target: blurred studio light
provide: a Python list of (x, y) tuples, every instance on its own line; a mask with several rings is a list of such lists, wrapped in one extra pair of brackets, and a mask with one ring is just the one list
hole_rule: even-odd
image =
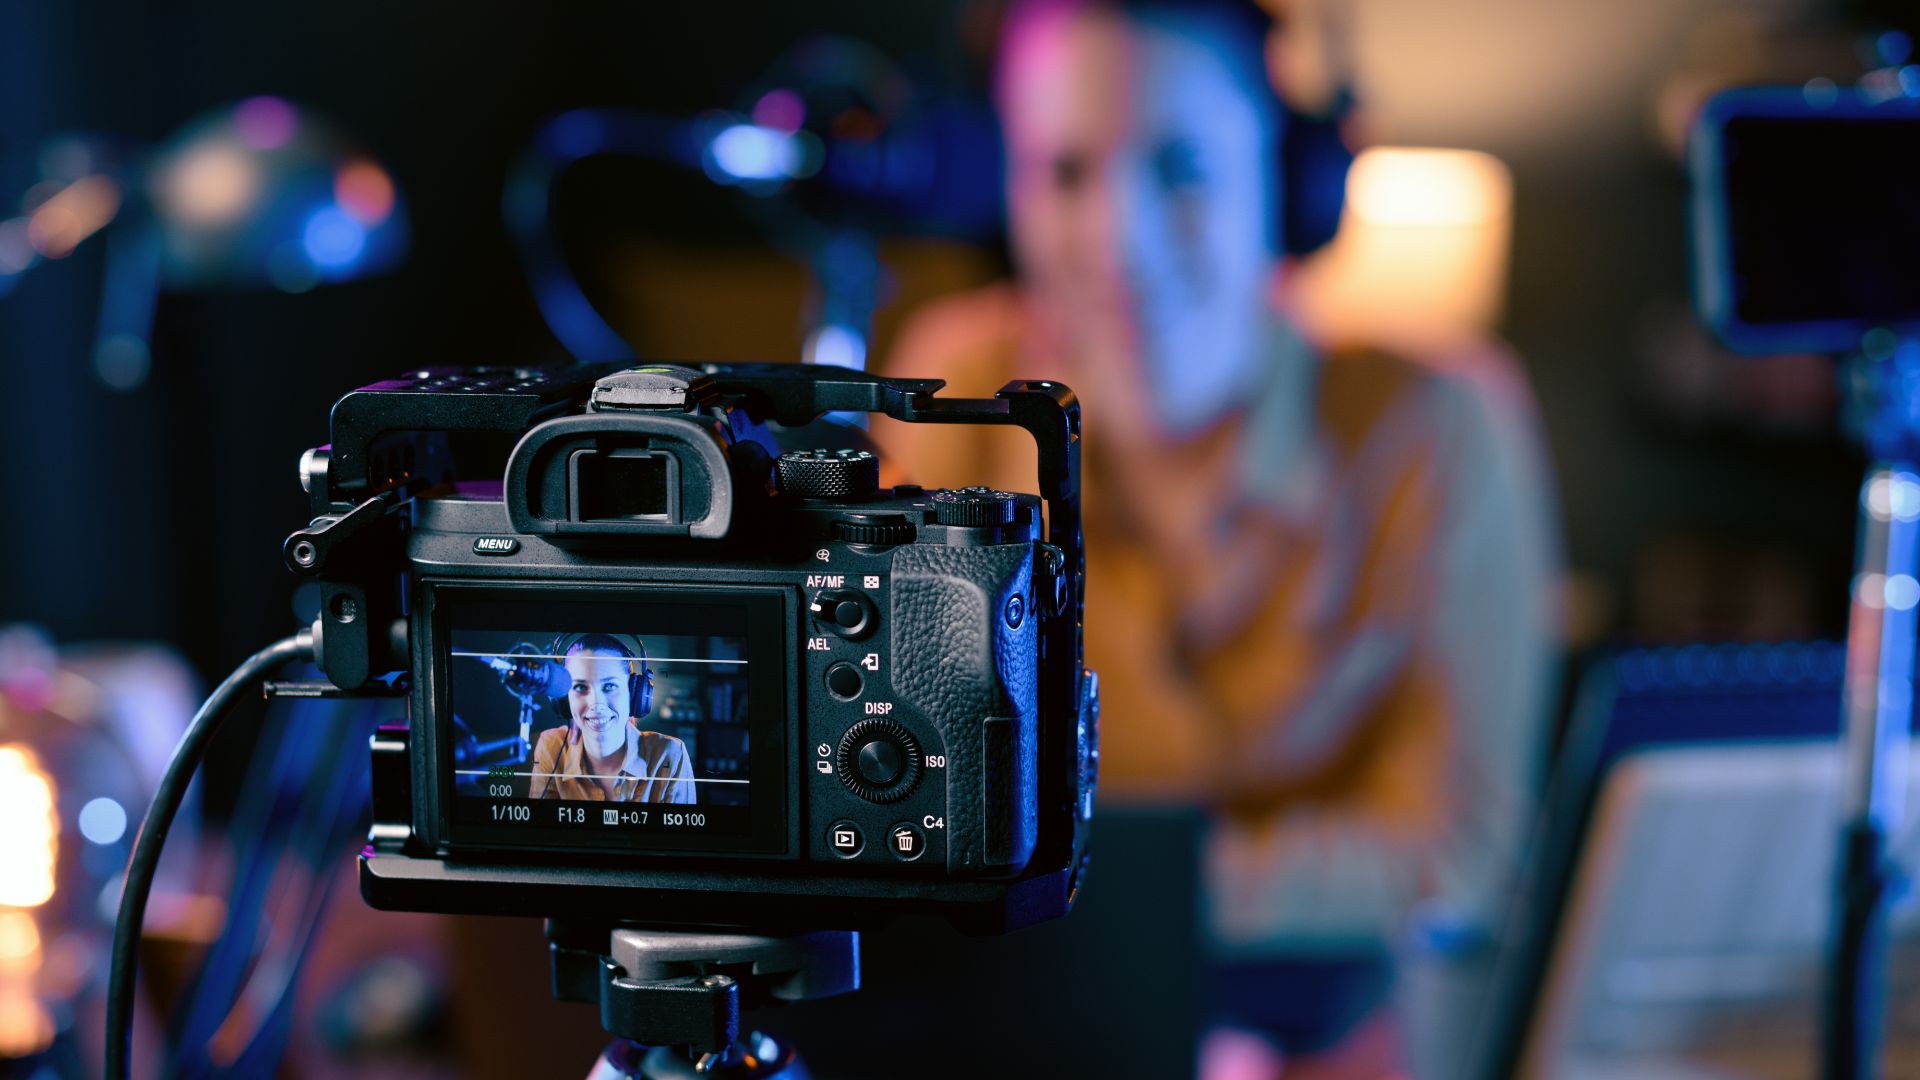
[(807, 327), (803, 360), (857, 368), (865, 365), (873, 317), (886, 286), (873, 238), (878, 235), (973, 237), (997, 233), (1002, 219), (999, 143), (995, 123), (984, 103), (915, 83), (880, 50), (854, 38), (826, 34), (797, 41), (730, 107), (680, 117), (622, 108), (582, 107), (552, 117), (538, 129), (508, 179), (501, 206), (542, 315), (561, 345), (578, 358), (603, 359), (633, 355), (632, 347), (598, 311), (574, 275), (556, 233), (555, 201), (560, 174), (588, 157), (616, 156), (655, 161), (687, 170), (744, 196), (738, 203), (774, 246), (809, 267), (813, 288), (802, 319)]
[(17, 216), (0, 217), (0, 299), (39, 265), (66, 258), (96, 233), (104, 233), (106, 248), (92, 361), (96, 376), (113, 389), (130, 390), (144, 383), (150, 366), (149, 337), (159, 289), (274, 288), (291, 293), (383, 272), (397, 264), (406, 252), (408, 232), (404, 205), (388, 172), (326, 121), (277, 97), (261, 96), (213, 110), (193, 120), (155, 150), (129, 151), (116, 140), (74, 134), (54, 139), (41, 152), (39, 180), (19, 199)]
[(0, 745), (0, 1072), (6, 1072), (8, 1060), (22, 1060), (45, 1050), (54, 1041), (55, 1022), (34, 989), (43, 958), (42, 936), (35, 910), (55, 897), (58, 856), (58, 835), (54, 781), (33, 752), (18, 744)]
[(147, 185), (160, 230), (162, 279), (169, 287), (268, 286), (299, 293), (322, 283), (349, 280), (392, 268), (406, 249), (406, 217), (388, 173), (324, 121), (278, 98), (258, 97), (200, 116), (159, 149), (149, 167)]
[(1334, 243), (1299, 266), (1289, 287), (1302, 318), (1319, 339), (1334, 344), (1369, 343), (1421, 348), (1443, 347), (1478, 338), (1489, 331), (1503, 308), (1512, 216), (1512, 181), (1506, 165), (1489, 155), (1467, 150), (1381, 147), (1360, 153), (1349, 175), (1343, 220)]
[(808, 133), (787, 131), (751, 123), (737, 123), (723, 127), (709, 142), (704, 162), (708, 175), (721, 185), (748, 182), (782, 182), (807, 176), (818, 169), (820, 156), (819, 142)]
[(20, 744), (0, 746), (0, 909), (38, 907), (54, 896), (58, 836), (54, 814), (55, 794), (52, 780), (35, 755)]

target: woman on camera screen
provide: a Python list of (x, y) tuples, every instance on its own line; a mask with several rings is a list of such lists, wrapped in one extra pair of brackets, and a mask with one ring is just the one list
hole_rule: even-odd
[(636, 722), (650, 710), (653, 677), (647, 666), (644, 645), (626, 635), (586, 634), (565, 636), (553, 651), (563, 663), (569, 682), (565, 703), (569, 724), (544, 731), (536, 742), (530, 798), (695, 804), (696, 788), (685, 743), (671, 735), (640, 729)]

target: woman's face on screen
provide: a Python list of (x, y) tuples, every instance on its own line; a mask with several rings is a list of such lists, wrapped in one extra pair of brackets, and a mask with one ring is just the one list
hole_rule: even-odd
[(623, 746), (629, 709), (630, 658), (621, 654), (598, 650), (575, 650), (568, 653), (565, 664), (570, 681), (569, 702), (572, 718), (588, 749), (601, 758), (609, 755)]

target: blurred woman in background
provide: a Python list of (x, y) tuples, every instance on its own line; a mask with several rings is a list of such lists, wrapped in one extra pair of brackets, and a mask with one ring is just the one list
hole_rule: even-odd
[[(935, 304), (907, 327), (885, 374), (947, 379), (957, 393), (988, 394), (1011, 378), (1063, 378), (1086, 404), (1087, 660), (1104, 680), (1103, 796), (1204, 802), (1216, 815), (1205, 866), (1215, 1005), (1219, 1047), (1257, 1046), (1251, 1074), (1380, 1076), (1401, 1067), (1387, 1005), (1392, 956), (1415, 909), (1456, 929), (1489, 932), (1504, 907), (1536, 793), (1554, 648), (1555, 525), (1531, 403), (1508, 358), (1431, 365), (1373, 350), (1326, 355), (1304, 340), (1276, 306), (1285, 111), (1269, 78), (1269, 16), (1248, 1), (1029, 0), (1014, 3), (1004, 27), (995, 91), (1008, 144), (1011, 238), (1020, 280)], [(904, 477), (926, 484), (984, 483), (1023, 491), (1034, 478), (1032, 449), (978, 427), (926, 433), (896, 424), (878, 434)], [(1213, 1053), (1217, 1076), (1246, 1054)]]

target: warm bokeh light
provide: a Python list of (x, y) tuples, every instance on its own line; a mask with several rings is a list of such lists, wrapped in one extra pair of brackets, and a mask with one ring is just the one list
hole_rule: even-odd
[(177, 158), (159, 178), (156, 194), (163, 210), (186, 225), (209, 227), (225, 226), (236, 221), (249, 211), (259, 195), (260, 175), (253, 154), (246, 148), (230, 140), (210, 140), (192, 148)]
[(0, 906), (31, 907), (43, 904), (54, 894), (57, 847), (54, 788), (51, 779), (31, 752), (16, 745), (0, 746)]
[(1505, 164), (1485, 153), (1449, 149), (1375, 148), (1358, 155), (1349, 177), (1347, 204), (1337, 238), (1325, 251), (1303, 263), (1288, 286), (1302, 319), (1319, 338), (1334, 344), (1371, 343), (1421, 349), (1446, 347), (1485, 334), (1500, 315), (1504, 299), (1511, 226), (1512, 181)]
[(18, 910), (0, 910), (0, 974), (30, 974), (39, 968), (42, 956), (42, 940), (36, 920), (32, 914)]
[(55, 1033), (54, 1021), (48, 1009), (34, 997), (28, 987), (0, 982), (0, 1060), (23, 1059), (43, 1051), (53, 1044)]
[(61, 258), (70, 254), (81, 242), (111, 221), (121, 205), (121, 194), (118, 184), (105, 176), (91, 175), (68, 185), (39, 205), (28, 218), (27, 237), (34, 250), (48, 258)]
[(384, 170), (370, 161), (360, 160), (343, 165), (336, 174), (334, 184), (335, 200), (344, 211), (362, 226), (372, 228), (385, 221), (393, 210), (396, 198), (394, 185)]
[(1347, 187), (1350, 213), (1354, 219), (1368, 224), (1442, 226), (1484, 224), (1504, 217), (1511, 202), (1511, 177), (1505, 165), (1490, 155), (1472, 151), (1446, 149), (1382, 147), (1365, 151), (1354, 160)]

